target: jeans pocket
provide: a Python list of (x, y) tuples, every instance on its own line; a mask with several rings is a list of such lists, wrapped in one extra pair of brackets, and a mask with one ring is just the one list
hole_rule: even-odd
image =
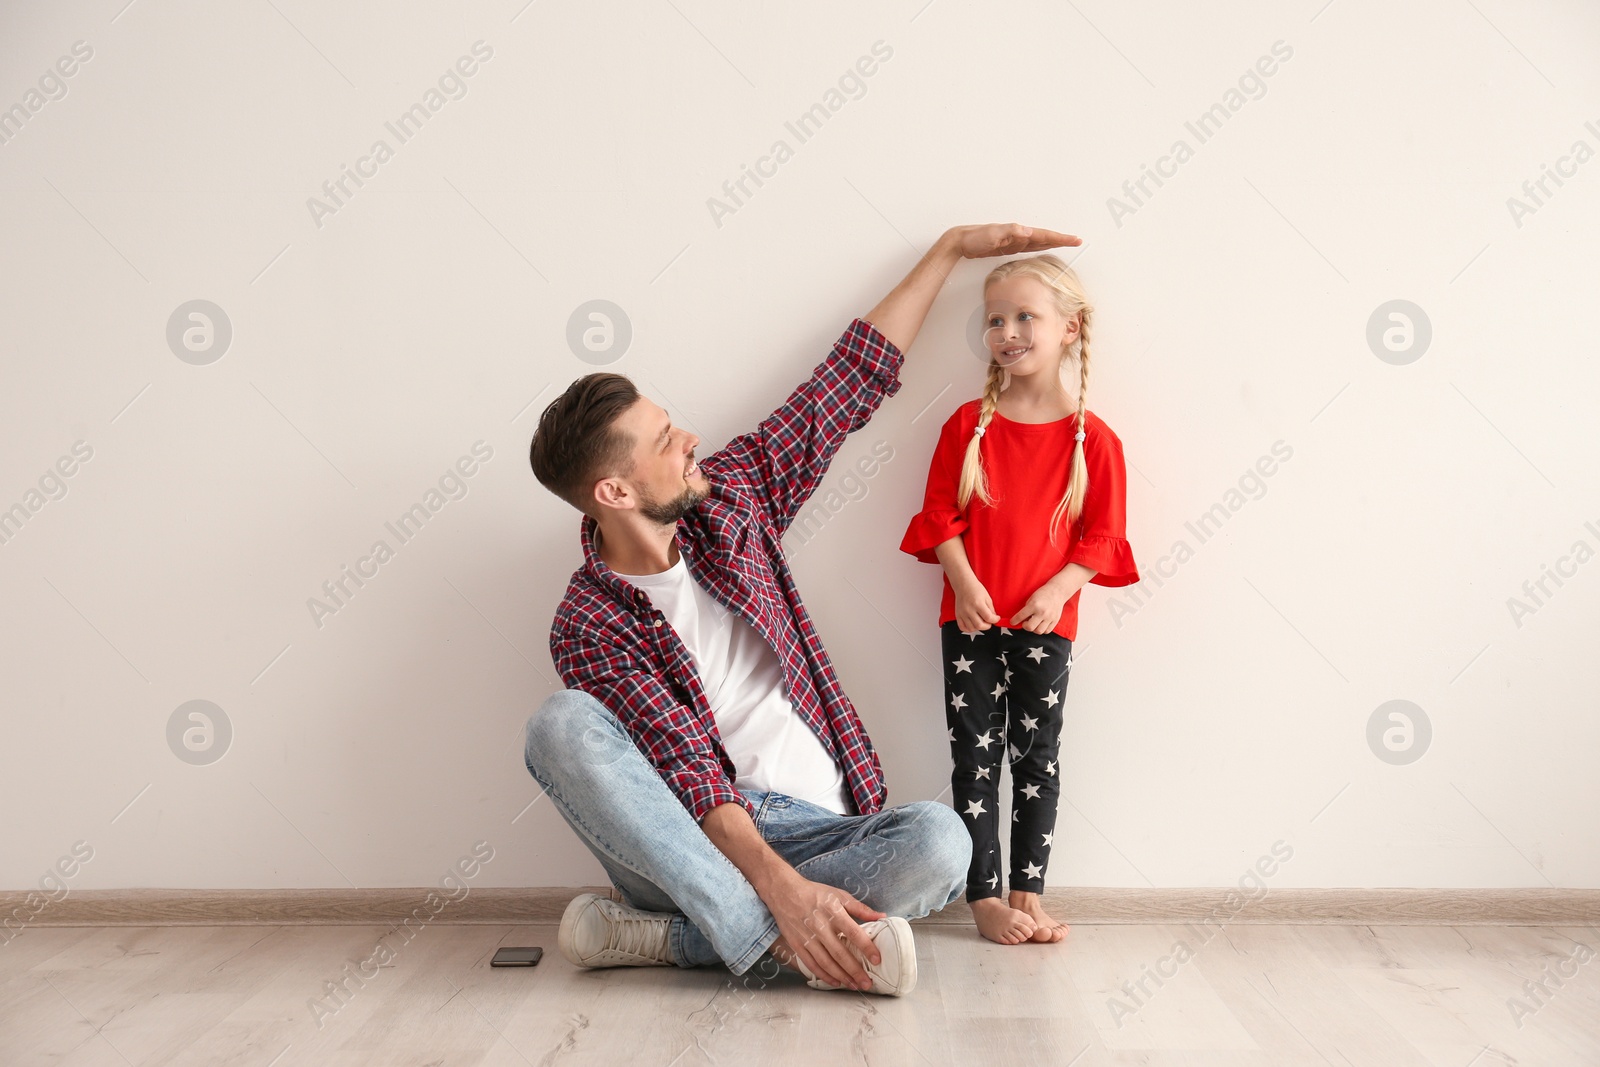
[(755, 826), (764, 839), (768, 839), (768, 829), (775, 822), (781, 825), (784, 815), (790, 806), (791, 798), (784, 794), (769, 791), (762, 798), (756, 809)]
[(814, 842), (837, 833), (852, 820), (814, 804), (781, 793), (771, 795), (770, 811), (764, 804), (761, 813), (762, 818), (757, 825), (765, 841), (774, 844), (781, 843)]

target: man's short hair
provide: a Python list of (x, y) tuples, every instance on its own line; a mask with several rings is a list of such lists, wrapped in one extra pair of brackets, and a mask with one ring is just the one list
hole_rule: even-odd
[(615, 475), (625, 476), (631, 474), (633, 439), (615, 424), (620, 415), (641, 398), (631, 379), (616, 373), (596, 372), (577, 379), (543, 411), (531, 442), (530, 461), (535, 476), (546, 488), (586, 514), (593, 514), (592, 486), (598, 479)]

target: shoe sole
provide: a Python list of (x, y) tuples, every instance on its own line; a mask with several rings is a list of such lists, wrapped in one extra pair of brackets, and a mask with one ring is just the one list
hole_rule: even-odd
[(918, 978), (918, 968), (913, 935), (908, 922), (902, 918), (896, 917), (886, 925), (893, 932), (895, 944), (901, 961), (901, 986), (891, 995), (902, 996), (914, 991)]

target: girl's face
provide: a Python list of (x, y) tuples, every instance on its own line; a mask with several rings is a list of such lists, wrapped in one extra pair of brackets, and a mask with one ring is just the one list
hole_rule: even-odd
[(1058, 373), (1065, 348), (1079, 336), (1079, 315), (1066, 319), (1056, 310), (1051, 291), (1045, 284), (1032, 276), (1018, 274), (993, 283), (985, 291), (986, 317), (985, 342), (994, 361), (1007, 369), (1012, 375), (1027, 376), (1038, 373)]

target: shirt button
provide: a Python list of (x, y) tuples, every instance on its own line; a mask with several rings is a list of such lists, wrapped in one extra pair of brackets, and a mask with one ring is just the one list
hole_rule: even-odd
[(660, 627), (662, 624), (662, 620), (656, 619), (653, 623), (653, 627)]

